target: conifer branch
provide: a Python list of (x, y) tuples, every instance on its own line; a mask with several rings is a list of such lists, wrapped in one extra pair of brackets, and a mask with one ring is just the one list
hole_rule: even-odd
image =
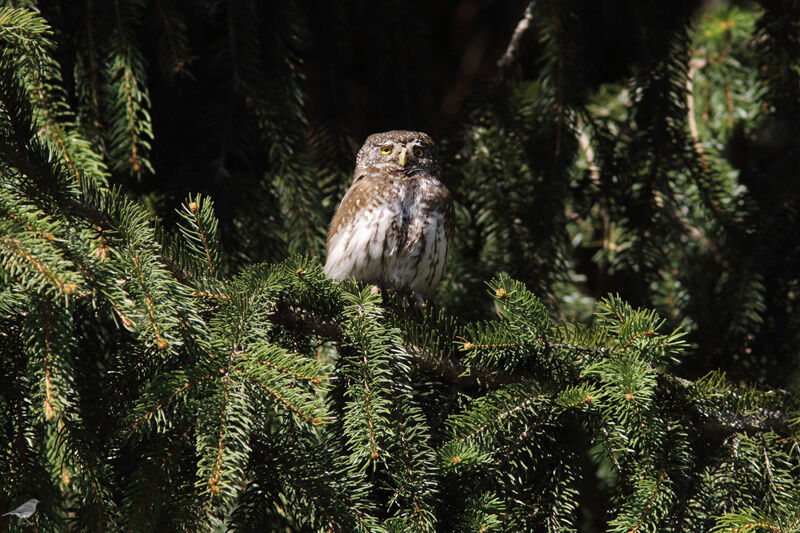
[[(137, 155), (137, 135), (136, 128), (137, 118), (134, 109), (132, 90), (133, 77), (127, 65), (122, 67), (122, 78), (126, 107), (127, 119), (131, 140), (130, 144), (131, 156), (128, 161), (136, 173), (140, 167)], [(123, 26), (120, 10), (120, 0), (114, 0), (115, 17), (119, 39), (125, 39), (126, 32)], [(128, 45), (124, 42), (123, 47), (127, 49)], [(127, 55), (131, 52), (124, 50)]]
[(666, 473), (662, 470), (655, 482), (650, 496), (645, 505), (640, 518), (636, 526), (629, 530), (628, 533), (638, 533), (638, 532), (644, 524), (647, 516), (651, 509), (665, 474)]
[(44, 310), (45, 350), (43, 364), (44, 368), (45, 400), (45, 415), (48, 420), (52, 419), (55, 411), (53, 406), (55, 402), (53, 398), (52, 387), (51, 360), (53, 356), (52, 344), (51, 343), (52, 329), (50, 321), (50, 312), (49, 305), (45, 305)]
[(370, 402), (370, 391), (371, 391), (367, 374), (368, 364), (366, 358), (366, 354), (364, 354), (364, 365), (363, 369), (365, 373), (363, 382), (364, 388), (364, 398), (368, 428), (368, 432), (370, 448), (370, 457), (373, 459), (377, 459), (379, 455), (376, 443), (372, 410)]
[(217, 274), (214, 263), (211, 256), (211, 252), (204, 225), (200, 218), (200, 214), (196, 203), (192, 202), (190, 205), (190, 209), (194, 215), (196, 227), (201, 237), (206, 259), (209, 266), (209, 272), (212, 277), (216, 277)]
[(311, 334), (337, 342), (341, 341), (343, 337), (343, 329), (339, 324), (321, 316), (314, 315), (292, 307), (287, 302), (278, 302), (275, 306), (274, 311), (267, 317), (272, 323), (283, 326), (295, 331)]
[(701, 163), (702, 167), (706, 174), (710, 174), (711, 170), (702, 147), (697, 126), (694, 98), (693, 81), (699, 68), (697, 60), (690, 60), (690, 67), (687, 76), (686, 84), (687, 112), (687, 121), (693, 145), (696, 152)]
[(57, 421), (69, 434), (71, 440), (75, 445), (74, 449), (84, 469), (89, 474), (89, 480), (94, 496), (94, 501), (97, 513), (99, 533), (101, 533), (105, 530), (104, 525), (104, 515), (100, 483), (98, 479), (97, 473), (86, 457), (84, 452), (81, 448), (79, 437), (75, 428), (67, 416), (60, 415)]
[[(463, 362), (450, 358), (437, 360), (422, 348), (414, 346), (405, 346), (415, 363), (430, 373), (442, 376), (448, 382), (465, 388), (479, 383), (489, 388), (494, 388), (517, 381), (516, 377), (499, 372), (488, 371), (477, 368), (473, 368), (468, 371)], [(292, 330), (312, 334), (339, 343), (343, 337), (343, 331), (340, 325), (325, 318), (311, 315), (290, 307), (284, 302), (279, 302), (276, 306), (274, 312), (268, 316), (269, 320), (275, 324), (283, 326)]]
[(555, 180), (560, 164), (560, 159), (564, 122), (564, 79), (565, 55), (562, 31), (562, 23), (558, 11), (557, 2), (554, 0), (550, 0), (550, 12), (552, 20), (557, 52), (556, 93), (556, 132), (555, 145), (553, 159), (553, 176)]
[[(472, 367), (468, 370), (464, 364), (456, 358), (457, 352), (453, 352), (449, 358), (435, 359), (421, 347), (405, 346), (414, 364), (432, 374), (440, 376), (447, 382), (463, 388), (479, 385), (488, 389), (495, 389), (519, 381), (520, 377), (509, 374)], [(742, 419), (728, 418), (708, 419), (698, 426), (706, 438), (720, 440), (736, 432), (751, 434), (773, 431), (787, 437), (790, 433), (787, 419), (783, 413), (762, 413)], [(307, 314), (297, 309), (293, 309), (280, 302), (268, 317), (271, 322), (293, 330), (313, 334), (337, 342), (341, 341), (343, 333), (340, 326), (323, 318)], [(662, 373), (659, 377), (663, 388), (661, 394), (672, 395), (692, 385), (693, 382), (670, 377)], [(564, 344), (554, 343), (551, 347), (561, 349), (573, 349), (588, 352), (596, 352), (598, 348), (573, 344)], [(605, 307), (614, 314), (621, 323), (625, 321), (617, 308), (605, 302)], [(689, 404), (687, 408), (696, 409)]]
[(186, 49), (185, 36), (179, 33), (180, 30), (186, 31), (179, 19), (175, 19), (173, 12), (168, 13), (163, 0), (155, 0), (154, 5), (158, 13), (163, 26), (163, 32), (166, 36), (168, 45), (169, 54), (172, 64), (169, 74), (174, 75), (184, 71), (190, 58), (186, 58)]
[(73, 282), (67, 282), (60, 279), (56, 272), (42, 261), (38, 259), (34, 253), (26, 249), (23, 242), (13, 238), (0, 236), (0, 246), (4, 247), (13, 254), (32, 264), (33, 266), (45, 279), (50, 281), (63, 295), (68, 296), (74, 292), (77, 288), (77, 284)]
[(230, 300), (229, 296), (224, 294), (212, 293), (201, 291), (192, 291), (190, 295), (195, 296), (205, 299)]
[(275, 399), (288, 410), (307, 422), (312, 425), (320, 424), (323, 420), (311, 416), (304, 412), (300, 408), (293, 404), (286, 398), (274, 389), (256, 377), (248, 374), (240, 369), (237, 368), (233, 371), (242, 375), (265, 390)]
[(516, 60), (521, 41), (529, 29), (533, 18), (533, 11), (536, 0), (531, 0), (528, 4), (512, 35), (509, 43), (505, 51), (497, 63), (501, 72), (511, 66)]
[(199, 415), (191, 422), (180, 436), (176, 440), (175, 444), (170, 448), (162, 459), (161, 463), (155, 474), (157, 475), (152, 475), (146, 490), (142, 491), (142, 496), (136, 506), (132, 515), (129, 519), (129, 524), (126, 532), (133, 532), (138, 520), (146, 505), (153, 497), (154, 491), (162, 477), (167, 464), (178, 451), (182, 448), (187, 437), (194, 429), (200, 419)]
[[(679, 403), (686, 412), (691, 413), (694, 419), (694, 426), (706, 440), (717, 442), (721, 441), (732, 435), (739, 433), (750, 435), (754, 435), (772, 432), (782, 437), (794, 437), (790, 422), (790, 415), (780, 410), (772, 410), (764, 408), (752, 409), (744, 413), (723, 409), (714, 410), (705, 408), (689, 401), (679, 393), (695, 386), (695, 382), (666, 374), (659, 374), (659, 395), (671, 398)], [(767, 391), (767, 394), (788, 394), (784, 391)], [(735, 399), (739, 394), (730, 393)]]
[[(744, 415), (727, 412), (712, 413), (711, 416), (705, 415), (700, 427), (703, 436), (714, 441), (720, 441), (734, 434), (739, 433), (750, 435), (754, 435), (772, 432), (783, 437), (793, 437), (787, 414), (780, 411), (757, 410), (754, 414)], [(700, 413), (695, 412), (696, 416)]]
[(222, 407), (220, 412), (219, 433), (217, 437), (217, 443), (214, 462), (214, 466), (212, 470), (211, 476), (208, 480), (208, 485), (210, 489), (209, 499), (220, 496), (220, 491), (219, 478), (221, 473), (224, 455), (224, 446), (226, 435), (227, 415), (229, 391), (231, 380), (227, 372), (223, 375), (222, 382)]
[(27, 230), (48, 242), (52, 242), (55, 240), (55, 236), (51, 233), (43, 231), (35, 227), (30, 223), (24, 220), (12, 212), (8, 209), (0, 207), (0, 211), (6, 216), (10, 218), (20, 226), (24, 227)]
[(164, 405), (178, 395), (208, 378), (218, 376), (218, 372), (213, 372), (202, 375), (192, 381), (188, 381), (173, 391), (167, 396), (157, 402), (147, 411), (138, 418), (132, 425), (132, 429), (137, 429), (140, 424), (150, 418)]
[[(400, 443), (406, 464), (411, 466), (413, 460), (406, 434), (406, 429), (403, 421), (403, 415), (400, 411), (398, 401), (394, 401), (393, 408), (397, 429), (397, 434), (400, 439)], [(418, 524), (420, 530), (424, 530), (425, 524), (423, 509), (424, 503), (421, 498), (418, 490), (413, 490), (412, 495), (413, 507), (413, 511), (418, 517)], [(414, 470), (409, 466), (408, 471), (410, 478), (409, 484), (413, 486), (417, 484), (416, 474)], [(397, 394), (393, 383), (391, 389), (392, 394)]]
[[(99, 130), (101, 122), (100, 113), (100, 99), (98, 85), (99, 74), (97, 66), (98, 62), (94, 37), (93, 32), (93, 17), (90, 16), (85, 18), (86, 24), (86, 32), (88, 43), (87, 50), (89, 61), (89, 79), (91, 90), (90, 90), (92, 106), (91, 108), (94, 116), (94, 127)], [(91, 13), (93, 10), (93, 0), (87, 0), (87, 12)]]
[[(340, 517), (336, 511), (325, 504), (326, 500), (320, 499), (319, 495), (303, 476), (291, 464), (287, 464), (279, 455), (275, 453), (262, 443), (257, 441), (254, 445), (254, 451), (261, 462), (266, 458), (273, 459), (278, 468), (291, 482), (292, 487), (299, 488), (309, 501), (318, 502), (319, 508), (325, 515), (325, 521), (329, 531), (336, 531), (335, 524), (340, 523)], [(346, 507), (361, 527), (360, 531), (367, 532), (372, 531), (363, 511), (346, 490), (336, 493), (345, 502)]]
[(140, 262), (138, 254), (134, 252), (132, 256), (133, 265), (134, 264), (146, 306), (149, 320), (155, 334), (156, 344), (159, 350), (165, 350), (168, 346), (166, 341), (161, 335), (156, 319), (152, 301)]
[[(245, 359), (254, 361), (261, 365), (267, 366), (279, 372), (300, 380), (309, 381), (311, 384), (316, 385), (320, 384), (321, 380), (320, 376), (312, 376), (290, 370), (268, 360), (255, 357), (244, 354), (238, 354), (237, 358)], [(300, 354), (295, 354), (293, 355), (299, 358)]]
[[(87, 265), (82, 262), (80, 257), (71, 253), (67, 250), (60, 248), (65, 254), (68, 259), (76, 266), (90, 286), (89, 291), (93, 291), (98, 294), (105, 296), (105, 301), (109, 304), (121, 321), (124, 327), (130, 328), (136, 325), (122, 310), (118, 304), (114, 295), (109, 291), (107, 286), (99, 281)], [(102, 254), (98, 254), (101, 261), (105, 256)]]
[(633, 342), (634, 342), (639, 338), (643, 336), (651, 336), (657, 333), (652, 329), (650, 329), (646, 331), (640, 331), (635, 334), (626, 342), (624, 346), (622, 346), (622, 351), (627, 350)]
[(463, 441), (469, 441), (485, 431), (492, 426), (496, 425), (503, 421), (506, 417), (510, 416), (519, 411), (523, 410), (532, 405), (536, 398), (528, 398), (523, 401), (506, 409), (499, 412), (493, 417), (475, 430), (459, 439)]

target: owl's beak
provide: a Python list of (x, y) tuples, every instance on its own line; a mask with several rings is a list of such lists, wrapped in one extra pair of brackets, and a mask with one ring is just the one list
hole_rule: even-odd
[(401, 165), (401, 166), (405, 166), (407, 159), (407, 152), (406, 148), (401, 148), (398, 158)]

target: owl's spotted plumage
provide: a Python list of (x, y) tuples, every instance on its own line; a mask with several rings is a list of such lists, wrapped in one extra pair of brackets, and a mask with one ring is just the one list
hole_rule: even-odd
[(342, 280), (350, 277), (384, 287), (409, 288), (422, 295), (428, 295), (438, 285), (444, 270), (449, 237), (453, 230), (453, 208), (449, 191), (439, 180), (439, 165), (434, 142), (428, 135), (418, 132), (397, 130), (372, 135), (367, 138), (357, 157), (354, 180), (344, 197), (332, 221), (328, 237), (325, 272), (331, 279)]

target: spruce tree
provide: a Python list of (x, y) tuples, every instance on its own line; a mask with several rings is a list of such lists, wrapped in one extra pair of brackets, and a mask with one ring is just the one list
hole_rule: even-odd
[[(555, 1), (400, 3), (226, 0), (2, 0), (0, 12), (0, 515), (35, 497), (40, 501), (30, 527), (10, 516), (0, 517), (1, 530), (76, 531), (425, 531), (800, 532), (800, 244), (800, 5), (791, 0), (725, 4)], [(351, 179), (354, 151), (368, 133), (397, 128), (425, 129), (438, 140), (444, 159), (444, 178), (456, 202), (457, 228), (444, 282), (425, 306), (322, 275), (326, 225)]]

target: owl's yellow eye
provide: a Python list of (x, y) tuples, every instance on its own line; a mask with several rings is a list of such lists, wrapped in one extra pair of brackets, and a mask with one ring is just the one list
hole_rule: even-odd
[(419, 158), (423, 157), (424, 153), (424, 151), (423, 149), (419, 147), (415, 147), (413, 150), (413, 153), (415, 157)]
[(380, 151), (383, 155), (387, 155), (391, 153), (392, 152), (392, 148), (391, 145), (384, 145), (386, 146), (382, 146)]

